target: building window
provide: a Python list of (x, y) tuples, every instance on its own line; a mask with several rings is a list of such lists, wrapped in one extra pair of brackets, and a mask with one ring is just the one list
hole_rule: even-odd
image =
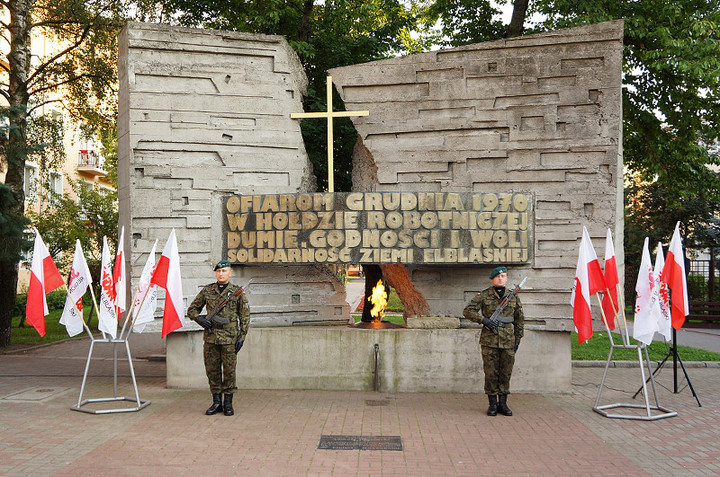
[(24, 173), (24, 188), (25, 200), (29, 202), (33, 202), (37, 200), (38, 184), (38, 169), (36, 165), (30, 163), (26, 163)]
[(58, 195), (62, 195), (63, 191), (63, 177), (61, 173), (54, 171), (50, 173), (49, 180), (49, 188), (51, 192)]

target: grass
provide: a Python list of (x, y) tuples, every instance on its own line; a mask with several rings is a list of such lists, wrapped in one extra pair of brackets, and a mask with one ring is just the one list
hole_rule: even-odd
[[(27, 324), (22, 327), (18, 327), (20, 322), (20, 315), (16, 316), (12, 318), (11, 341), (11, 348), (20, 348), (28, 346), (35, 346), (54, 342), (69, 338), (65, 326), (59, 323), (60, 318), (62, 314), (62, 310), (52, 310), (45, 318), (45, 323), (46, 333), (42, 338), (35, 328)], [(97, 332), (97, 319), (95, 314), (93, 314), (93, 321), (95, 325), (90, 327), (93, 333)], [(89, 308), (86, 308), (83, 312), (86, 321), (89, 314)], [(86, 336), (85, 332), (77, 336)]]
[[(571, 332), (571, 348), (572, 360), (599, 360), (606, 361), (610, 350), (610, 343), (606, 332), (595, 333), (592, 338), (585, 343), (578, 345), (578, 337), (576, 332)], [(720, 354), (699, 349), (683, 346), (678, 346), (678, 353), (683, 361), (720, 361)], [(648, 347), (648, 355), (652, 361), (660, 361), (667, 355), (670, 345), (663, 342), (653, 341)], [(637, 360), (638, 356), (636, 349), (616, 349), (613, 353), (613, 360)], [(616, 344), (623, 344), (619, 334), (613, 333), (613, 339)], [(636, 345), (636, 340), (629, 338), (632, 345)]]
[[(399, 315), (386, 315), (383, 317), (383, 321), (387, 321), (398, 324), (405, 324), (405, 322), (402, 315), (401, 314)], [(357, 324), (361, 319), (362, 314), (360, 313), (353, 313), (352, 316), (354, 320)]]
[[(390, 292), (388, 298), (388, 303), (385, 311), (392, 313), (402, 313), (404, 310), (404, 306), (398, 296), (394, 288), (390, 287)], [(358, 307), (357, 311), (362, 311), (362, 308)], [(362, 301), (360, 305), (363, 305)]]

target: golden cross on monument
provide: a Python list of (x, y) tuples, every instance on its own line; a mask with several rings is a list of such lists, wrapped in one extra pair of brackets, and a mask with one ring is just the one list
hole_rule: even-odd
[(293, 113), (289, 116), (293, 119), (314, 118), (327, 118), (327, 138), (328, 160), (328, 192), (334, 192), (333, 133), (333, 118), (338, 117), (368, 116), (370, 111), (333, 111), (332, 106), (332, 77), (327, 75), (326, 83), (327, 111), (321, 112), (297, 113)]

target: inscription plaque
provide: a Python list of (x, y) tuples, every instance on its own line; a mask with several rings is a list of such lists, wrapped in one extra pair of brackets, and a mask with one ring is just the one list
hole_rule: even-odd
[(402, 451), (403, 448), (401, 436), (363, 436), (341, 435), (322, 435), (317, 448), (331, 450), (377, 450)]
[(224, 256), (232, 263), (242, 264), (387, 263), (425, 264), (461, 264), (528, 263), (531, 257), (532, 196), (519, 193), (447, 193), (385, 192), (381, 193), (329, 193), (225, 196), (223, 202)]

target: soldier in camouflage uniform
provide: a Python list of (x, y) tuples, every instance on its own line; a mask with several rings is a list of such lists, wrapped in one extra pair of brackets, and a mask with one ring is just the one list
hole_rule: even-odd
[[(242, 346), (249, 327), (250, 313), (248, 302), (245, 294), (240, 287), (229, 282), (232, 272), (230, 262), (224, 260), (217, 263), (214, 269), (217, 281), (204, 287), (191, 303), (187, 310), (187, 316), (194, 320), (204, 328), (204, 362), (209, 384), (213, 397), (213, 403), (205, 414), (212, 415), (222, 411), (225, 415), (230, 416), (234, 414), (232, 403), (233, 394), (236, 390), (236, 374), (237, 354)], [(228, 303), (217, 313), (217, 317), (229, 319), (229, 323), (223, 325), (208, 319), (200, 313), (204, 306), (209, 314), (223, 298), (229, 298)], [(224, 393), (224, 403), (220, 400)]]
[(511, 416), (512, 412), (507, 405), (507, 395), (509, 391), (509, 385), (516, 352), (524, 332), (524, 316), (521, 302), (517, 296), (513, 297), (501, 314), (500, 320), (489, 320), (506, 293), (507, 273), (506, 267), (497, 267), (490, 274), (492, 286), (478, 293), (465, 308), (463, 312), (464, 317), (483, 324), (480, 341), (485, 379), (485, 392), (488, 396), (489, 402), (488, 415), (495, 416), (498, 411), (505, 416)]

